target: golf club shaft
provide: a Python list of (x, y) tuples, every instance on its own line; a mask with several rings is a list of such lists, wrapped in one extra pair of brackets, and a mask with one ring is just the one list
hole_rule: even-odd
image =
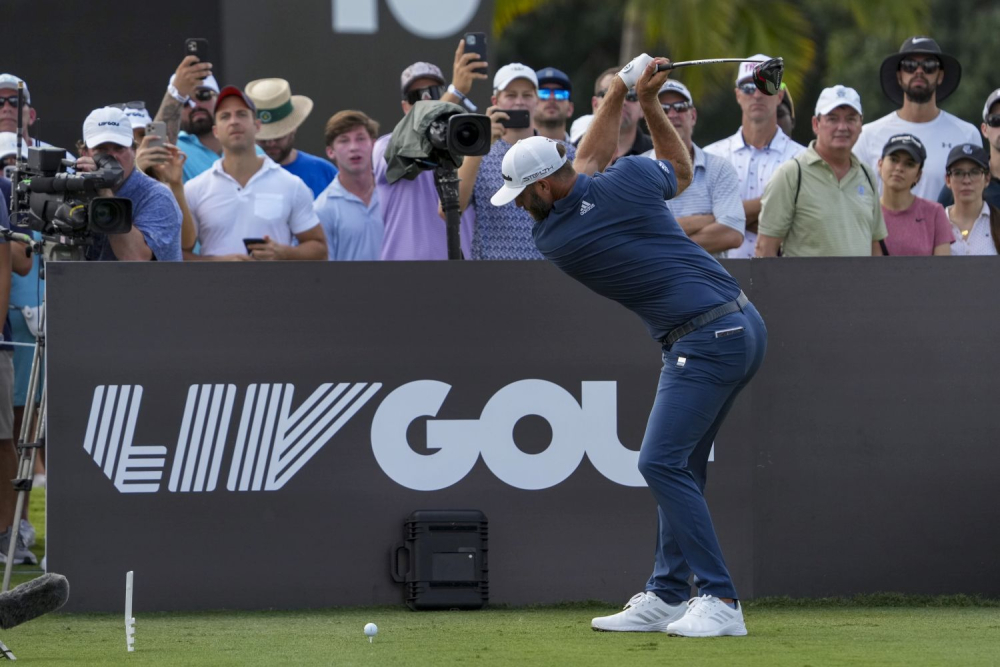
[(752, 59), (740, 58), (719, 58), (717, 59), (707, 59), (687, 61), (677, 62), (672, 62), (666, 65), (662, 64), (657, 66), (657, 71), (661, 71), (696, 65), (736, 62), (750, 62)]

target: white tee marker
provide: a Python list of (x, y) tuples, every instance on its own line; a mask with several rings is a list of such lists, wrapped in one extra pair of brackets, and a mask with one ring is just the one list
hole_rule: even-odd
[(127, 648), (128, 652), (134, 652), (135, 619), (132, 614), (133, 600), (133, 571), (128, 571), (126, 577), (125, 614), (125, 628)]

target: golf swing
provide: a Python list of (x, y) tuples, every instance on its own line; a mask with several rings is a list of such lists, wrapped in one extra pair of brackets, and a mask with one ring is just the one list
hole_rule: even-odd
[[(540, 252), (557, 267), (592, 290), (635, 312), (662, 347), (663, 370), (639, 455), (639, 469), (657, 501), (659, 523), (653, 571), (643, 592), (633, 596), (622, 612), (592, 620), (595, 631), (660, 631), (683, 636), (703, 637), (746, 634), (742, 610), (718, 542), (704, 496), (707, 462), (714, 438), (740, 391), (747, 385), (763, 361), (767, 336), (763, 321), (738, 284), (717, 261), (687, 237), (663, 202), (688, 187), (693, 175), (690, 155), (658, 102), (657, 93), (667, 77), (670, 61), (641, 55), (625, 66), (611, 84), (571, 165), (561, 143), (537, 136), (519, 141), (506, 154), (501, 167), (505, 183), (490, 201), (499, 207), (513, 201), (534, 217), (533, 238)], [(624, 98), (634, 87), (652, 135), (656, 159), (626, 156), (602, 173), (614, 156)], [(690, 599), (689, 578), (692, 574), (700, 596)]]
[[(783, 73), (783, 59), (779, 57), (761, 62), (753, 67), (753, 82), (759, 91), (767, 95), (775, 95), (780, 90)], [(657, 65), (657, 71), (662, 71), (676, 69), (682, 67), (710, 64), (745, 62), (755, 62), (751, 59), (739, 58), (718, 58), (716, 59), (707, 59), (661, 64)]]

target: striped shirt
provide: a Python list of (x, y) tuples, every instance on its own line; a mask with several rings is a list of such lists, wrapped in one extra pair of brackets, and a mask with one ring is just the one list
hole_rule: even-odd
[[(666, 201), (667, 207), (676, 218), (709, 214), (715, 217), (716, 222), (738, 231), (741, 235), (745, 234), (745, 214), (739, 194), (738, 177), (734, 168), (726, 159), (710, 154), (693, 144), (694, 154), (693, 167), (694, 171), (691, 183), (679, 196)], [(655, 149), (643, 154), (655, 160)], [(725, 252), (715, 253), (715, 257), (725, 257)]]
[[(735, 134), (705, 147), (705, 152), (725, 158), (735, 168), (739, 181), (739, 193), (742, 201), (757, 199), (763, 196), (765, 187), (773, 174), (781, 164), (804, 151), (805, 147), (789, 138), (780, 128), (776, 128), (776, 133), (765, 147), (759, 149), (746, 143), (741, 126)], [(752, 258), (754, 254), (757, 234), (747, 231), (742, 246), (728, 251), (728, 258)]]

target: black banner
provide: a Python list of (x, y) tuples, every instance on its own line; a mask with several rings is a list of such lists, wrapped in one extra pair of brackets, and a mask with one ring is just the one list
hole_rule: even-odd
[[(48, 286), (49, 402), (48, 565), (73, 583), (72, 611), (120, 609), (125, 571), (135, 570), (137, 609), (280, 608), (402, 603), (402, 588), (389, 577), (390, 549), (402, 539), (405, 516), (418, 509), (478, 509), (489, 517), (491, 602), (514, 604), (592, 599), (623, 600), (641, 588), (652, 569), (656, 506), (634, 466), (661, 365), (658, 348), (632, 314), (571, 281), (544, 262), (246, 264), (50, 264)], [(953, 285), (989, 285), (998, 271), (992, 260), (886, 259), (730, 262), (728, 266), (769, 323), (769, 358), (719, 434), (707, 489), (716, 526), (741, 596), (822, 595), (885, 591), (1000, 594), (1000, 577), (989, 567), (1000, 541), (989, 529), (1000, 513), (991, 473), (1000, 463), (988, 404), (1000, 389), (1000, 374), (989, 342), (1000, 317), (996, 290), (975, 290), (956, 303)]]

